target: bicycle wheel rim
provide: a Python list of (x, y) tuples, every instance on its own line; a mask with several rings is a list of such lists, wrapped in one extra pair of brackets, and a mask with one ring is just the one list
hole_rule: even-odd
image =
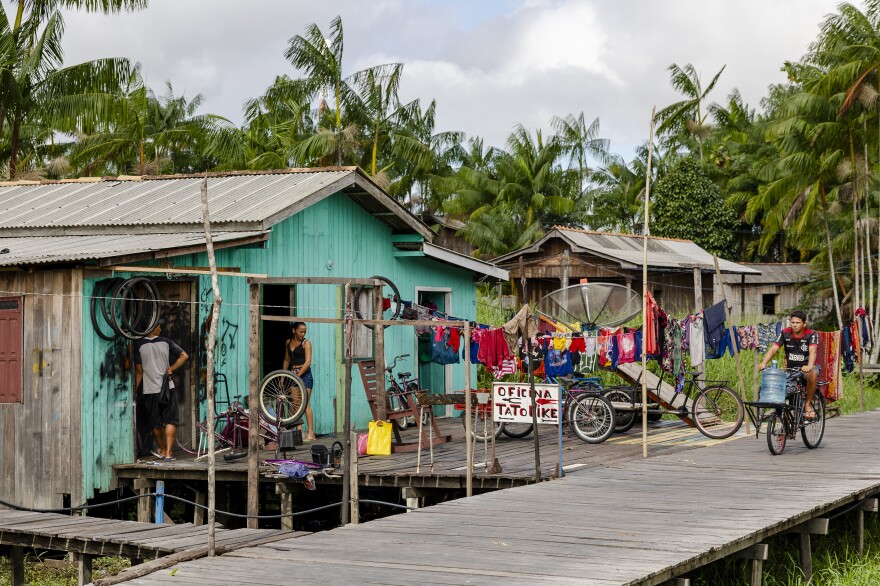
[(786, 442), (786, 432), (783, 420), (778, 413), (774, 413), (767, 422), (767, 440), (769, 451), (774, 455), (780, 455), (784, 450)]
[(573, 432), (582, 440), (588, 443), (600, 443), (606, 440), (613, 432), (615, 426), (614, 411), (610, 404), (603, 397), (586, 395), (577, 399), (570, 409), (569, 416), (569, 425)]
[(816, 420), (805, 420), (801, 432), (804, 443), (809, 449), (813, 449), (819, 446), (824, 435), (825, 419), (825, 408), (824, 399), (818, 389), (811, 402), (816, 415)]
[(698, 430), (706, 436), (712, 439), (724, 439), (733, 435), (739, 430), (742, 424), (744, 415), (744, 409), (740, 399), (732, 389), (722, 386), (713, 386), (705, 389), (698, 394), (693, 406), (692, 419)]
[(276, 370), (265, 376), (260, 386), (260, 407), (264, 416), (275, 424), (291, 424), (299, 420), (306, 410), (308, 403), (308, 394), (304, 383), (301, 378), (289, 371), (283, 370)]

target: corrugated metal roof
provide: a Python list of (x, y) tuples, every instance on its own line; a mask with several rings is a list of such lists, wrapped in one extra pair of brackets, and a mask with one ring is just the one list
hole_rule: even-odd
[[(536, 243), (530, 247), (493, 259), (497, 263), (503, 263), (526, 253), (537, 253), (542, 244), (551, 238), (560, 237), (570, 242), (574, 248), (573, 252), (588, 252), (620, 263), (623, 268), (642, 267), (643, 251), (642, 236), (595, 232), (566, 228), (555, 227)], [(705, 271), (714, 271), (713, 256), (692, 241), (667, 238), (649, 237), (647, 261), (649, 268), (674, 269), (687, 269), (698, 268)], [(738, 263), (719, 258), (719, 269), (725, 273), (748, 274), (759, 274), (760, 271)]]
[[(776, 284), (788, 284), (804, 282), (811, 279), (811, 267), (806, 263), (742, 263), (746, 266), (761, 271), (760, 275), (746, 275), (745, 282), (749, 285)], [(741, 277), (734, 275), (725, 275), (723, 278), (724, 282), (733, 285), (741, 284)]]
[[(39, 237), (0, 237), (0, 266), (8, 266), (68, 262), (106, 258), (196, 246), (203, 246), (205, 242), (204, 232), (180, 232), (167, 234), (113, 234)], [(266, 233), (261, 231), (229, 232), (213, 234), (213, 241), (220, 243), (259, 236)]]
[[(156, 177), (137, 181), (110, 180), (93, 183), (59, 183), (0, 186), (0, 229), (24, 228), (119, 226), (201, 224), (200, 189), (202, 178), (193, 177), (164, 179)], [(244, 174), (208, 177), (209, 204), (212, 224), (261, 222), (337, 182), (340, 190), (356, 181), (356, 172), (350, 168), (324, 171), (259, 174)]]

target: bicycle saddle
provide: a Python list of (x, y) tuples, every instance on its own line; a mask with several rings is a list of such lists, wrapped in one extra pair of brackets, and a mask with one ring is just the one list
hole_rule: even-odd
[(562, 384), (567, 387), (573, 386), (576, 382), (574, 378), (571, 377), (561, 376), (556, 377), (556, 381)]
[(398, 377), (402, 379), (408, 378), (410, 377), (412, 373), (408, 372), (403, 372), (398, 374)]

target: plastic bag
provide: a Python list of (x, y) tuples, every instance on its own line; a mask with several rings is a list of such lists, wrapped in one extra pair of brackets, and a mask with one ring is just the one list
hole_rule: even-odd
[(370, 421), (368, 434), (367, 451), (367, 455), (391, 455), (391, 447), (392, 425), (390, 421), (383, 421)]
[(367, 453), (368, 438), (368, 434), (358, 434), (357, 439), (357, 451), (359, 455), (366, 455)]

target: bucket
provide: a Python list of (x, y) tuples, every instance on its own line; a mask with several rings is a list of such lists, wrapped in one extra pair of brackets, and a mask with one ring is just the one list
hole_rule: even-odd
[(315, 444), (311, 446), (311, 454), (313, 463), (321, 466), (328, 467), (331, 465), (331, 454), (326, 445)]
[(769, 403), (784, 403), (786, 394), (786, 375), (784, 371), (777, 368), (768, 368), (763, 371), (759, 398), (760, 402)]

